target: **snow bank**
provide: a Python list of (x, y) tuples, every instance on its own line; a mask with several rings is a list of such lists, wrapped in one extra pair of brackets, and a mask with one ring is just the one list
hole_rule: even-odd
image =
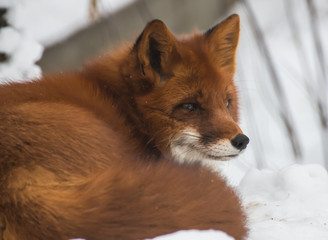
[[(208, 230), (182, 230), (177, 232), (161, 236), (151, 239), (145, 239), (148, 240), (233, 240), (235, 239), (229, 236), (225, 233), (220, 231)], [(86, 240), (84, 239), (69, 239), (72, 240)]]
[(35, 65), (35, 62), (39, 60), (42, 56), (43, 48), (39, 43), (34, 40), (26, 29), (26, 25), (23, 24), (26, 20), (23, 9), (21, 5), (22, 1), (13, 2), (9, 1), (0, 2), (0, 6), (8, 9), (5, 17), (9, 25), (9, 26), (0, 29), (0, 52), (5, 53), (9, 58), (7, 61), (0, 63), (0, 83), (6, 81), (13, 81), (26, 80), (38, 77), (41, 75), (41, 70), (39, 66)]
[(266, 239), (275, 240), (284, 240), (303, 239), (328, 240), (328, 175), (326, 170), (319, 165), (293, 165), (281, 171), (259, 170), (251, 170), (243, 179), (239, 187), (248, 218), (250, 231), (249, 240), (260, 240)]
[[(41, 43), (44, 46), (49, 46), (57, 43), (73, 34), (75, 32), (93, 23), (89, 17), (89, 8), (90, 0), (58, 0), (54, 1), (34, 0), (18, 0), (16, 6), (17, 5), (15, 12), (22, 17), (13, 19), (15, 24), (15, 25), (24, 27), (24, 28), (36, 41)], [(120, 9), (134, 1), (135, 0), (98, 0), (99, 11), (100, 17), (105, 16)], [(9, 2), (13, 0), (11, 0), (4, 0)]]
[(229, 236), (225, 233), (220, 231), (208, 230), (202, 230), (204, 231), (196, 230), (184, 230), (174, 233), (163, 236), (157, 237), (151, 240), (184, 240), (182, 239), (189, 240), (232, 240), (235, 239)]

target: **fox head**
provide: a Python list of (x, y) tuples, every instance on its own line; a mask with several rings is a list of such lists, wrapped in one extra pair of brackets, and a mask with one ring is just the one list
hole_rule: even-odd
[(163, 22), (159, 20), (155, 20), (149, 23), (137, 40), (130, 54), (130, 61), (125, 73), (133, 91), (133, 96), (139, 120), (138, 127), (162, 154), (169, 153), (178, 161), (196, 161), (204, 159), (226, 160), (237, 155), (246, 148), (249, 140), (242, 132), (238, 125), (238, 99), (233, 78), (235, 70), (235, 58), (239, 35), (239, 15), (232, 15), (203, 34), (196, 34), (192, 36), (178, 39), (171, 33)]

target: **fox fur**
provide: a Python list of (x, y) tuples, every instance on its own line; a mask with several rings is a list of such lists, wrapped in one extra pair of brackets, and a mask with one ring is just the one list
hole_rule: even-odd
[(232, 142), (243, 133), (238, 126), (238, 100), (233, 78), (235, 70), (235, 55), (239, 33), (239, 16), (233, 15), (203, 34), (196, 33), (188, 37), (176, 38), (160, 20), (150, 22), (133, 45), (128, 45), (92, 61), (81, 70), (44, 76), (33, 81), (0, 85), (0, 213), (3, 218), (5, 240), (51, 240), (81, 238), (92, 240), (106, 240), (117, 239), (132, 240), (149, 238), (183, 229), (215, 229), (224, 231), (238, 240), (244, 239), (247, 234), (246, 219), (238, 196), (222, 177), (199, 164), (203, 159), (226, 160), (237, 155), (246, 147), (248, 140)]

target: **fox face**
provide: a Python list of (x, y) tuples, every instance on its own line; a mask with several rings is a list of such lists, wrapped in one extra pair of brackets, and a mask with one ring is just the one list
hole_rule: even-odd
[(136, 42), (131, 55), (135, 61), (129, 66), (127, 73), (131, 81), (138, 81), (139, 89), (135, 90), (135, 107), (141, 117), (140, 128), (163, 154), (171, 154), (175, 160), (182, 162), (187, 161), (198, 161), (203, 159), (226, 160), (236, 156), (247, 147), (249, 140), (242, 132), (238, 125), (238, 101), (236, 88), (234, 84), (233, 77), (235, 70), (235, 56), (239, 35), (239, 19), (238, 15), (233, 15), (203, 34), (196, 34), (191, 37), (179, 39), (175, 38), (162, 21), (154, 20), (148, 24)]

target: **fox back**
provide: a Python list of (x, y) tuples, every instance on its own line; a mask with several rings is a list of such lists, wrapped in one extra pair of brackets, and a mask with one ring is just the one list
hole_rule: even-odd
[(233, 78), (235, 70), (235, 56), (239, 33), (239, 16), (233, 15), (203, 34), (196, 33), (190, 37), (176, 38), (160, 20), (154, 20), (148, 24), (133, 45), (124, 46), (87, 64), (82, 70), (61, 74), (48, 75), (30, 82), (5, 84), (0, 86), (0, 213), (6, 226), (3, 232), (6, 240), (20, 239), (24, 240), (84, 238), (89, 240), (96, 239), (143, 239), (183, 229), (216, 229), (224, 231), (237, 239), (244, 239), (247, 232), (244, 214), (238, 196), (219, 175), (200, 165), (203, 160), (227, 160), (240, 154), (246, 147), (249, 141), (238, 126), (238, 100)]

